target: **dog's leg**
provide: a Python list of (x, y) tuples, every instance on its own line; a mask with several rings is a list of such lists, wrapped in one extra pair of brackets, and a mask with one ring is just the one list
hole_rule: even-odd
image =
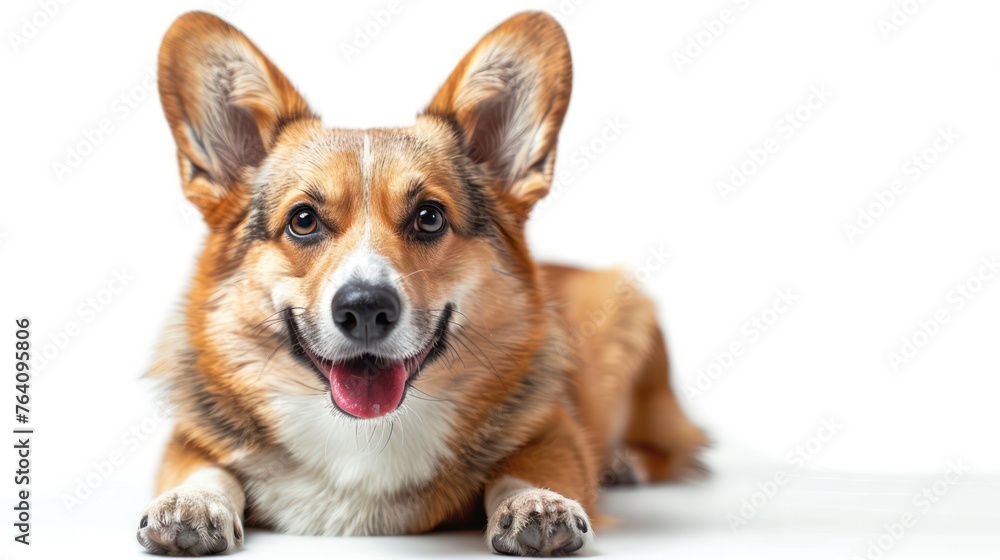
[(242, 518), (245, 504), (245, 495), (241, 484), (234, 475), (213, 463), (197, 451), (185, 446), (175, 439), (168, 446), (158, 486), (161, 493), (144, 511), (138, 524), (137, 539), (147, 551), (158, 554), (181, 555), (202, 555), (233, 551), (241, 547), (243, 540)]
[[(689, 421), (670, 386), (668, 358), (662, 332), (658, 325), (654, 303), (636, 287), (626, 282), (619, 271), (586, 271), (559, 266), (546, 266), (543, 270), (551, 300), (564, 322), (578, 366), (568, 371), (572, 391), (581, 421), (592, 438), (595, 452), (605, 468), (601, 477), (606, 485), (665, 480), (701, 472), (698, 453), (707, 442), (704, 433)], [(589, 325), (587, 336), (583, 336), (582, 325)]]
[(596, 497), (596, 468), (580, 427), (566, 411), (558, 409), (546, 425), (546, 431), (506, 460), (498, 471), (498, 476), (486, 487), (485, 506), (488, 517), (487, 544), (496, 553), (526, 556), (560, 556), (578, 551), (593, 540), (594, 533), (587, 511), (592, 510)]
[(704, 470), (697, 456), (707, 443), (705, 433), (691, 423), (681, 409), (669, 382), (668, 373), (668, 359), (660, 328), (654, 328), (650, 351), (635, 380), (631, 400), (631, 417), (624, 439), (630, 457), (638, 460), (639, 481), (661, 481), (692, 474), (698, 474)]

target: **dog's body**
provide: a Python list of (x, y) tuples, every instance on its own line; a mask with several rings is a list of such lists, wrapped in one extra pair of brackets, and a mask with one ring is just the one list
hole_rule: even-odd
[(329, 535), (414, 533), (488, 518), (487, 543), (495, 552), (549, 555), (578, 551), (594, 534), (589, 520), (600, 484), (624, 480), (665, 480), (691, 469), (705, 437), (685, 419), (668, 384), (666, 354), (651, 302), (619, 275), (535, 264), (527, 251), (522, 228), (532, 205), (549, 190), (558, 130), (568, 105), (571, 71), (568, 47), (558, 23), (541, 13), (519, 14), (496, 29), (466, 56), (413, 127), (357, 131), (325, 129), (280, 72), (240, 32), (207, 14), (186, 14), (169, 30), (160, 55), (160, 95), (178, 147), (184, 191), (205, 216), (210, 232), (182, 319), (166, 338), (153, 374), (166, 384), (178, 418), (158, 484), (159, 497), (144, 511), (137, 538), (149, 551), (174, 554), (202, 554), (239, 548), (244, 521), (292, 533)]

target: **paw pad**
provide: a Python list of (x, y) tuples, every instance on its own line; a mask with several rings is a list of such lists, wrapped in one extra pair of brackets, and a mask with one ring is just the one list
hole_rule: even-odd
[(147, 507), (146, 513), (141, 518), (137, 532), (137, 540), (147, 551), (157, 554), (182, 555), (196, 555), (215, 554), (234, 550), (242, 546), (243, 534), (240, 516), (228, 498), (220, 493), (198, 488), (179, 488), (162, 495)]
[(586, 514), (578, 503), (549, 490), (531, 489), (515, 494), (504, 501), (493, 514), (488, 530), (488, 541), (493, 551), (501, 554), (525, 556), (562, 556), (574, 553), (591, 541), (593, 537)]

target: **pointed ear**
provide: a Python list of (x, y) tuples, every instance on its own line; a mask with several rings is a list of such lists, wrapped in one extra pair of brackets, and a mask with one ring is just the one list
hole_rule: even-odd
[(457, 121), (464, 135), (471, 157), (492, 180), (516, 199), (526, 214), (533, 204), (547, 193), (550, 187), (558, 134), (569, 103), (572, 79), (572, 66), (568, 42), (560, 25), (549, 15), (539, 12), (525, 12), (510, 18), (487, 35), (465, 56), (433, 99), (425, 113)]
[(245, 171), (258, 165), (272, 147), (282, 127), (291, 121), (314, 116), (289, 81), (244, 35), (224, 21), (210, 14), (194, 12), (179, 17), (167, 32), (160, 49), (158, 79), (161, 101), (177, 146), (185, 194), (209, 219), (220, 203), (241, 190)]

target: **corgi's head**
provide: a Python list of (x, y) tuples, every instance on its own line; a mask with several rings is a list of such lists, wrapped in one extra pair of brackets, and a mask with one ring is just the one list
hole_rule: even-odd
[[(397, 410), (416, 380), (439, 393), (458, 390), (474, 393), (500, 388), (497, 372), (529, 358), (546, 322), (533, 265), (524, 243), (523, 225), (532, 207), (550, 188), (557, 136), (567, 108), (571, 86), (571, 62), (565, 35), (553, 18), (537, 12), (517, 15), (495, 29), (464, 57), (414, 125), (406, 128), (354, 130), (326, 128), (285, 76), (240, 32), (212, 15), (194, 12), (179, 18), (166, 35), (159, 58), (159, 86), (164, 110), (177, 145), (184, 194), (203, 214), (210, 233), (191, 295), (188, 327), (205, 353), (217, 353), (216, 364), (202, 366), (245, 390), (298, 391), (305, 387), (319, 390), (342, 414), (371, 419)], [(458, 358), (466, 365), (459, 371), (448, 366)]]

